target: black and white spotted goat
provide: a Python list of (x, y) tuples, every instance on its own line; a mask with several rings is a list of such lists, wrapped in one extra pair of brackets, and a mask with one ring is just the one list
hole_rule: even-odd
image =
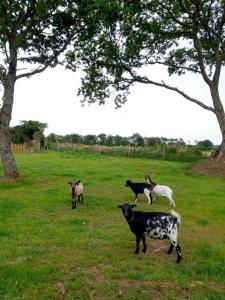
[(72, 209), (75, 209), (76, 207), (77, 202), (80, 202), (81, 199), (83, 204), (83, 185), (81, 181), (80, 180), (69, 182), (67, 183), (71, 185), (71, 189), (72, 205)]
[(136, 248), (135, 253), (139, 253), (139, 246), (141, 239), (143, 243), (143, 252), (146, 252), (147, 248), (145, 240), (145, 237), (149, 237), (153, 239), (169, 239), (171, 244), (169, 249), (168, 254), (172, 253), (174, 246), (177, 254), (177, 258), (176, 262), (179, 263), (181, 260), (181, 248), (177, 242), (177, 238), (179, 225), (181, 221), (179, 214), (174, 211), (169, 212), (171, 213), (157, 212), (153, 212), (133, 211), (132, 208), (136, 207), (136, 205), (126, 204), (121, 205), (116, 206), (122, 209), (123, 216), (124, 216), (129, 226), (131, 231), (136, 235)]
[(139, 194), (145, 194), (148, 200), (148, 203), (149, 205), (152, 204), (153, 199), (152, 198), (151, 189), (152, 189), (150, 184), (148, 183), (134, 183), (130, 180), (126, 180), (125, 186), (129, 186), (131, 188), (135, 195), (135, 202), (137, 202), (138, 193)]

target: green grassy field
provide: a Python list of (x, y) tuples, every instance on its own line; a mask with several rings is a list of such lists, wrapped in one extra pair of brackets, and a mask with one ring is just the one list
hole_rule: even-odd
[[(225, 186), (224, 179), (198, 175), (192, 172), (192, 166), (188, 163), (161, 161), (145, 159), (103, 156), (62, 152), (18, 153), (16, 157), (21, 176), (19, 180), (8, 182), (0, 179), (0, 299), (125, 299), (130, 300), (134, 299), (181, 300), (185, 299), (198, 300), (225, 300)], [(115, 207), (123, 203), (133, 203), (134, 197), (132, 191), (124, 186), (125, 180), (130, 178), (134, 181), (144, 181), (144, 174), (148, 169), (154, 181), (169, 186), (173, 189), (176, 211), (180, 213), (182, 220), (178, 239), (182, 248), (183, 258), (180, 264), (175, 263), (176, 257), (175, 252), (168, 256), (169, 241), (147, 240), (147, 253), (134, 254), (135, 246), (135, 237), (131, 232), (120, 210)], [(78, 178), (82, 180), (85, 187), (84, 204), (80, 204), (77, 210), (71, 210), (71, 201), (67, 181)], [(145, 196), (139, 196), (137, 210), (170, 211), (169, 201), (164, 198), (158, 198), (149, 208)]]

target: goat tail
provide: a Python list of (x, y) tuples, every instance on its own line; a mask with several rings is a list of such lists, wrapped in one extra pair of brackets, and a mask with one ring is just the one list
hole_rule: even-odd
[(170, 211), (170, 212), (173, 216), (177, 218), (178, 224), (182, 223), (181, 222), (181, 218), (179, 214), (180, 213), (178, 213), (173, 210)]

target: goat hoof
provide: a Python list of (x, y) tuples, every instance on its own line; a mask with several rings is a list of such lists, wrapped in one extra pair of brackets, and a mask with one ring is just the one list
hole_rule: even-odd
[(178, 258), (177, 258), (176, 262), (177, 264), (180, 263), (181, 259), (181, 257), (180, 257)]

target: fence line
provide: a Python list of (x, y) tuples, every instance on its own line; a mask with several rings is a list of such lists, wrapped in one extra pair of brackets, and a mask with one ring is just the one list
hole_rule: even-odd
[(38, 141), (33, 141), (32, 144), (26, 144), (28, 143), (20, 144), (11, 144), (11, 148), (13, 152), (39, 152), (40, 150), (40, 142)]
[(143, 147), (126, 145), (127, 146), (117, 146), (95, 145), (88, 145), (73, 143), (63, 143), (57, 142), (59, 143), (50, 143), (46, 145), (46, 149), (71, 150), (75, 153), (76, 152), (86, 152), (91, 153), (106, 154), (118, 156), (139, 157), (144, 157), (154, 159), (172, 160), (183, 161), (195, 161), (198, 159), (210, 156), (211, 150), (207, 151), (203, 151), (194, 147), (190, 146), (178, 145), (167, 145), (147, 146)]
[(67, 150), (73, 150), (73, 152), (82, 152), (82, 151), (91, 153), (106, 154), (123, 156), (134, 157), (146, 157), (151, 158), (166, 159), (166, 150), (164, 146), (162, 147), (161, 145), (157, 147), (141, 147), (128, 145), (124, 146), (117, 146), (95, 145), (87, 145), (83, 144), (67, 143), (59, 143), (55, 144), (55, 145), (58, 150)]

